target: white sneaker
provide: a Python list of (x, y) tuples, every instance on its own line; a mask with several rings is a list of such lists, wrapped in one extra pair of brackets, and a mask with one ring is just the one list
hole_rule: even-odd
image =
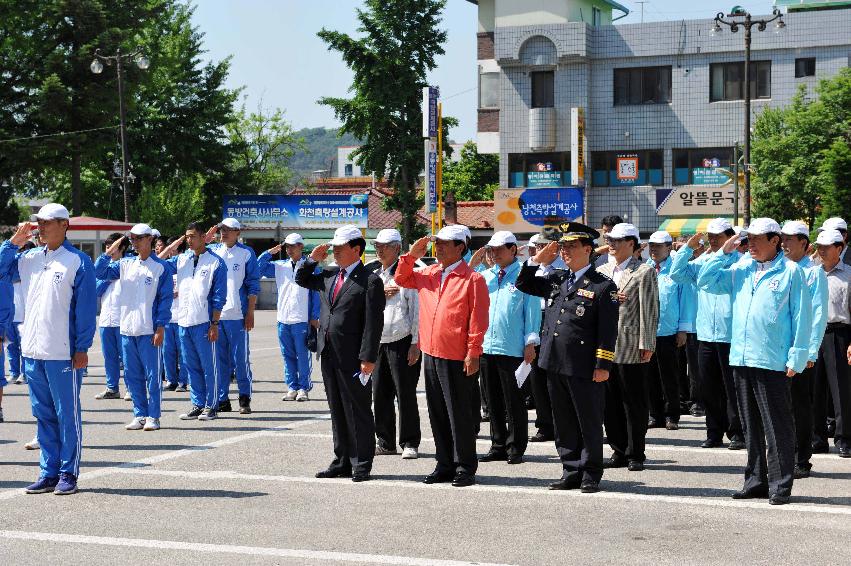
[(299, 402), (308, 401), (309, 399), (308, 394), (306, 390), (298, 390), (297, 393), (295, 400)]
[(288, 391), (282, 398), (283, 401), (292, 401), (296, 400), (298, 393), (296, 390), (290, 389)]
[(123, 398), (126, 401), (132, 401), (132, 398), (130, 393), (128, 389), (125, 394)]
[(418, 452), (417, 448), (411, 447), (405, 447), (402, 452), (402, 459), (418, 459)]
[(19, 375), (15, 381), (15, 384), (25, 384), (28, 382), (27, 381), (26, 377), (22, 374), (20, 375)]
[(160, 429), (160, 418), (147, 417), (143, 430), (148, 431), (155, 431)]
[(40, 450), (40, 444), (37, 438), (33, 438), (33, 440), (29, 442), (27, 442), (24, 446), (26, 450)]
[(135, 417), (129, 424), (125, 426), (125, 430), (141, 430), (145, 425), (146, 417)]

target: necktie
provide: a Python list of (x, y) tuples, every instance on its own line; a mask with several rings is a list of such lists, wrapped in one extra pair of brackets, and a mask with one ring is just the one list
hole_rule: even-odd
[(657, 263), (655, 267), (655, 268), (657, 275), (660, 273), (661, 268), (660, 264)]
[(332, 302), (335, 301), (338, 294), (343, 285), (345, 276), (345, 270), (340, 269), (338, 278), (334, 288), (332, 292)]
[(500, 269), (498, 273), (498, 286), (502, 284), (501, 283), (505, 275), (505, 271), (504, 269)]
[(566, 287), (568, 291), (574, 286), (575, 280), (575, 276), (573, 272), (569, 272), (569, 274), (566, 281)]

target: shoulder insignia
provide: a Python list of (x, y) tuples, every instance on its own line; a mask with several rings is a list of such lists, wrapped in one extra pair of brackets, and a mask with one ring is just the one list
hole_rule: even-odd
[(617, 303), (619, 303), (618, 294), (617, 292), (611, 292), (610, 294), (610, 298), (612, 302)]

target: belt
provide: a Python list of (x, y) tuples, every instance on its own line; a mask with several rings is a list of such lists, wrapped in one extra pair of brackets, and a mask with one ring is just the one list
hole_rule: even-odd
[(836, 322), (832, 323), (827, 323), (826, 331), (830, 331), (845, 330), (851, 329), (851, 324), (840, 322)]

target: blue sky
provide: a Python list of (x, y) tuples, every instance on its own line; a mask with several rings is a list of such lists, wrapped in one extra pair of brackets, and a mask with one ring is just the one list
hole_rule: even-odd
[[(352, 33), (356, 31), (355, 9), (363, 3), (359, 0), (197, 0), (194, 21), (205, 35), (205, 45), (209, 59), (219, 60), (232, 55), (232, 64), (228, 87), (244, 87), (247, 107), (254, 110), (261, 101), (265, 108), (282, 108), (295, 128), (338, 125), (330, 110), (315, 103), (320, 96), (345, 96), (352, 77), (337, 53), (329, 52), (316, 34), (322, 27)], [(445, 55), (440, 58), (430, 81), (440, 86), (444, 101), (444, 113), (458, 118), (462, 124), (452, 132), (452, 139), (460, 141), (476, 137), (476, 7), (465, 0), (448, 0), (443, 26), (449, 32)], [(712, 18), (717, 11), (728, 11), (736, 3), (756, 14), (770, 13), (773, 1), (711, 0), (648, 0), (644, 5), (644, 21)], [(641, 3), (626, 0), (619, 1), (633, 12), (617, 23), (639, 23), (641, 19)]]

